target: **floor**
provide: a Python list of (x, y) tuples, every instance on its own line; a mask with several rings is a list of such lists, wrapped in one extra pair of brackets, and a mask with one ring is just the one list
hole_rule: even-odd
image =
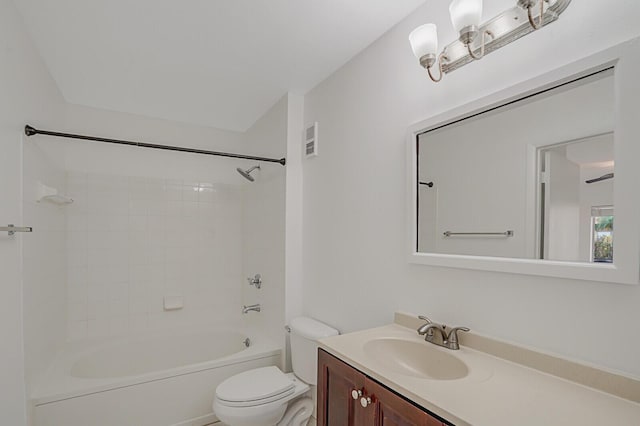
[[(312, 417), (311, 418), (308, 423), (307, 426), (316, 426), (317, 424), (316, 419)], [(225, 426), (223, 423), (219, 422), (217, 423), (213, 423), (209, 425), (205, 425), (208, 426)]]

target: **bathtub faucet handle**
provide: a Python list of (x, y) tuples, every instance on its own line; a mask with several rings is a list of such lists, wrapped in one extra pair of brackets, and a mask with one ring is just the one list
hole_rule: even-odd
[(262, 284), (261, 274), (257, 274), (253, 277), (248, 277), (247, 280), (249, 283), (249, 285), (252, 285), (256, 287), (256, 289), (260, 289)]

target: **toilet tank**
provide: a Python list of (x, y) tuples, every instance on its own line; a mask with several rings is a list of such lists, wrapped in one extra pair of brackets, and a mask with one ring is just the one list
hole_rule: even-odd
[(338, 330), (311, 318), (303, 317), (299, 317), (291, 320), (290, 325), (291, 330), (290, 337), (292, 365), (295, 375), (308, 384), (313, 385), (317, 385), (317, 352), (318, 346), (317, 341), (322, 338), (332, 336), (339, 334)]

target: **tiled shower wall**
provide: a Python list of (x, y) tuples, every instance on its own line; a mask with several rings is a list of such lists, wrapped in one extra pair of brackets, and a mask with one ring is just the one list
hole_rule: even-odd
[(16, 237), (21, 238), (23, 261), (23, 280), (22, 284), (25, 375), (28, 388), (33, 389), (41, 375), (47, 370), (53, 358), (62, 347), (66, 336), (66, 320), (67, 304), (65, 287), (67, 278), (66, 261), (66, 209), (46, 201), (38, 202), (38, 182), (52, 187), (64, 189), (66, 172), (54, 162), (35, 144), (23, 144), (23, 224), (33, 227), (33, 232)]
[[(68, 339), (75, 340), (208, 324), (231, 325), (241, 323), (242, 253), (242, 187), (236, 185), (130, 177), (68, 173), (67, 178), (67, 192), (76, 201), (68, 207), (67, 218), (68, 289)], [(176, 311), (164, 311), (164, 296), (183, 296), (184, 308)]]

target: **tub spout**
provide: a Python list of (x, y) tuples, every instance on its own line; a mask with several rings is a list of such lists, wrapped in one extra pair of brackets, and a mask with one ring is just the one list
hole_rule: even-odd
[(242, 313), (245, 314), (252, 311), (259, 312), (261, 311), (261, 305), (259, 304), (256, 304), (252, 305), (244, 305), (242, 309)]

